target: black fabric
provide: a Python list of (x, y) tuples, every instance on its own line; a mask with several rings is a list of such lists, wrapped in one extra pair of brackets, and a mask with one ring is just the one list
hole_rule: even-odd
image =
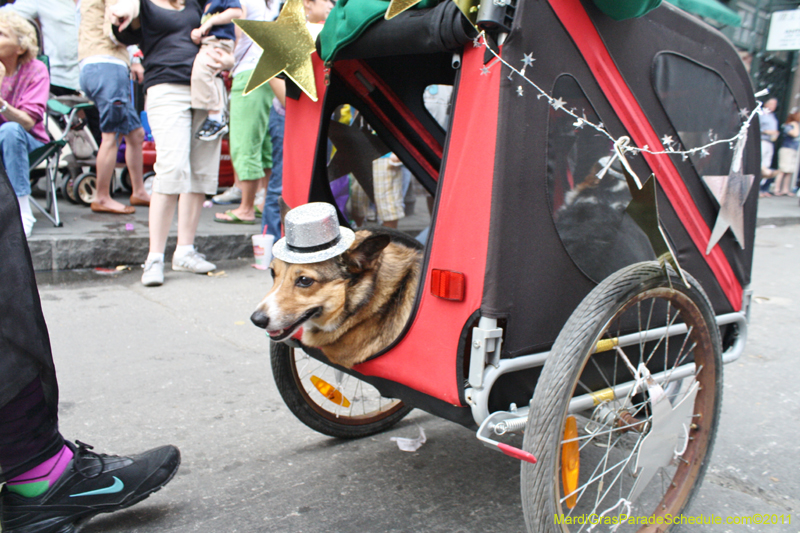
[(119, 32), (117, 27), (113, 27), (115, 35), (119, 41), (127, 45), (138, 44), (144, 55), (142, 63), (145, 71), (144, 80), (144, 91), (155, 84), (170, 83), (190, 85), (193, 62), (199, 50), (199, 46), (193, 43), (190, 36), (192, 30), (201, 26), (202, 6), (198, 0), (187, 0), (184, 9), (179, 11), (162, 8), (149, 1), (145, 0), (140, 3), (140, 15), (141, 29), (133, 30), (129, 27), (123, 32)]
[(476, 32), (461, 13), (455, 2), (444, 2), (431, 9), (408, 10), (389, 20), (381, 19), (366, 30), (357, 40), (345, 47), (336, 55), (335, 60), (350, 59), (358, 59), (454, 51), (476, 36)]
[(0, 409), (0, 483), (7, 481), (29, 470), (57, 453), (64, 446), (64, 441), (58, 430), (57, 409), (46, 401), (41, 379), (37, 376), (14, 398)]
[[(536, 99), (534, 91), (503, 67), (501, 78), (499, 114), (488, 255), (481, 315), (507, 320), (502, 356), (506, 358), (549, 349), (573, 310), (596, 284), (573, 261), (558, 234), (547, 195), (548, 128), (554, 110), (545, 99)], [(619, 22), (605, 16), (589, 2), (583, 2), (616, 63), (657, 134), (679, 138), (655, 93), (652, 76), (655, 57), (663, 51), (672, 51), (717, 72), (730, 89), (737, 107), (754, 109), (751, 84), (735, 50), (721, 34), (666, 4), (641, 18)], [(518, 8), (513, 29), (503, 46), (503, 56), (511, 65), (519, 65), (525, 54), (531, 53), (538, 60), (526, 75), (550, 94), (558, 78), (567, 73), (575, 78), (607, 130), (616, 138), (627, 134), (579, 52), (547, 2), (523, 2)], [(660, 187), (657, 194), (662, 223), (682, 266), (700, 281), (718, 314), (731, 311), (731, 306), (701, 253), (695, 246)], [(745, 206), (747, 240), (745, 250), (740, 250), (729, 231), (723, 238), (720, 245), (742, 284), (749, 283), (755, 222), (755, 186)], [(713, 227), (718, 208), (689, 159), (671, 157), (709, 228)], [(758, 125), (752, 125), (746, 149), (744, 172), (758, 174)], [(628, 158), (635, 172), (644, 180), (652, 172), (641, 156)], [(517, 86), (525, 86), (524, 98), (517, 95)]]
[[(0, 376), (0, 410), (10, 404), (33, 381), (39, 382), (40, 395), (44, 397), (44, 404), (35, 402), (46, 416), (36, 423), (42, 425), (38, 429), (29, 427), (23, 431), (31, 444), (29, 448), (30, 460), (41, 457), (41, 445), (49, 446), (38, 437), (39, 433), (52, 436), (57, 424), (58, 389), (47, 329), (42, 312), (31, 259), (23, 229), (16, 197), (4, 169), (0, 164), (0, 281)], [(4, 433), (4, 427), (0, 422), (0, 482), (7, 473), (6, 468), (19, 472), (21, 467), (12, 467), (20, 460), (18, 454), (14, 454), (16, 458), (6, 457), (6, 443), (22, 436)], [(21, 466), (32, 465), (29, 461)]]

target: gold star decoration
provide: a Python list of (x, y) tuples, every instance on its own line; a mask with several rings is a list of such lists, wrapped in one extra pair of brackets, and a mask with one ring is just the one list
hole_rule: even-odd
[[(472, 25), (475, 26), (477, 19), (478, 8), (480, 4), (480, 0), (453, 0), (461, 11), (467, 18)], [(391, 0), (384, 19), (389, 20), (419, 3), (422, 0)]]
[(744, 205), (755, 178), (753, 174), (743, 175), (742, 170), (743, 151), (747, 138), (747, 130), (744, 130), (735, 147), (729, 175), (717, 176), (702, 176), (703, 181), (719, 203), (720, 207), (717, 217), (707, 248), (707, 256), (729, 228), (742, 249), (745, 247), (744, 220)]
[(284, 71), (290, 79), (314, 101), (317, 101), (316, 83), (310, 54), (315, 50), (315, 43), (306, 26), (305, 12), (302, 0), (288, 0), (281, 11), (277, 21), (267, 22), (238, 19), (234, 21), (254, 42), (264, 50), (248, 82), (243, 94), (248, 94)]

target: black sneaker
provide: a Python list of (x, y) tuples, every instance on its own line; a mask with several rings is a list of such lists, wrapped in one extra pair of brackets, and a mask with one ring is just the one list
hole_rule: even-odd
[(227, 123), (214, 120), (207, 118), (202, 125), (196, 134), (195, 137), (201, 140), (207, 141), (211, 141), (216, 139), (228, 132), (229, 129)]
[(111, 456), (92, 452), (90, 447), (78, 441), (77, 449), (72, 443), (66, 443), (75, 454), (63, 474), (46, 493), (34, 498), (28, 498), (3, 490), (2, 495), (2, 513), (0, 520), (3, 533), (73, 533), (81, 525), (96, 514), (116, 511), (138, 503), (170, 481), (177, 471), (180, 463), (180, 452), (175, 446), (164, 446), (130, 457)]

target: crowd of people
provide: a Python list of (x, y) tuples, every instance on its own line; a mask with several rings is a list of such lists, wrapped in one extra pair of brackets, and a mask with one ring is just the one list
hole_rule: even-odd
[[(205, 274), (217, 268), (193, 247), (203, 201), (211, 194), (216, 204), (240, 204), (216, 216), (217, 223), (257, 224), (259, 216), (268, 233), (280, 238), (279, 198), (282, 187), (281, 167), (285, 92), (284, 80), (275, 79), (246, 95), (242, 94), (262, 50), (232, 23), (234, 18), (268, 21), (276, 19), (280, 7), (277, 0), (16, 0), (0, 9), (0, 40), (6, 41), (0, 49), (0, 153), (17, 197), (26, 238), (31, 234), (35, 218), (28, 203), (31, 187), (27, 155), (50, 140), (43, 124), (48, 97), (81, 93), (95, 103), (94, 117), (88, 117), (100, 140), (96, 160), (97, 187), (91, 210), (102, 213), (133, 214), (137, 206), (148, 206), (150, 252), (144, 262), (143, 284), (154, 287), (164, 282), (164, 251), (177, 207), (178, 243), (172, 258), (172, 270)], [(143, 87), (148, 122), (157, 149), (152, 195), (143, 186), (142, 144), (145, 133), (130, 92), (132, 78)], [(132, 189), (129, 206), (111, 197), (110, 187), (122, 138)], [(221, 139), (228, 132), (236, 185), (217, 196)], [(333, 6), (333, 0), (304, 0), (307, 22), (312, 25), (322, 24)], [(40, 51), (33, 21), (38, 23), (50, 69), (36, 58)], [(227, 70), (232, 78), (230, 101), (220, 73)]]
[[(797, 179), (798, 159), (798, 150), (800, 146), (800, 112), (794, 111), (788, 114), (783, 125), (780, 125), (776, 113), (778, 99), (770, 98), (763, 105), (763, 111), (760, 117), (761, 147), (761, 170), (760, 197), (783, 196), (792, 196), (798, 189), (798, 185), (792, 181)], [(774, 165), (777, 160), (777, 169)]]

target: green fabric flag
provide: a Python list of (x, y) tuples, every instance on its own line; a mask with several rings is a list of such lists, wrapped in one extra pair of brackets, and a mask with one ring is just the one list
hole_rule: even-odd
[[(321, 57), (324, 62), (332, 59), (339, 50), (359, 37), (364, 30), (374, 23), (384, 15), (389, 6), (389, 0), (338, 0), (328, 17), (319, 36)], [(413, 8), (432, 8), (438, 4), (440, 0), (423, 0)]]
[(662, 0), (593, 0), (596, 6), (607, 15), (616, 20), (623, 20), (631, 18), (640, 17), (652, 10), (660, 6)]

